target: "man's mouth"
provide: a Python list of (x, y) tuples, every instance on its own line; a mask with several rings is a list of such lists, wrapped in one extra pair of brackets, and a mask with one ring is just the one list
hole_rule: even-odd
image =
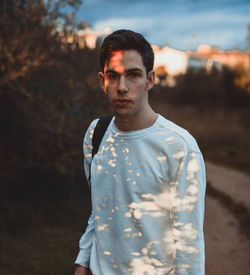
[(132, 100), (124, 99), (118, 99), (114, 100), (114, 103), (117, 105), (122, 107), (127, 105), (132, 102), (130, 101)]

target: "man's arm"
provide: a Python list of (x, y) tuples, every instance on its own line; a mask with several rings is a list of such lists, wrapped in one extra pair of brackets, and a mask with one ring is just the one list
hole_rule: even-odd
[(94, 230), (93, 217), (93, 213), (92, 213), (88, 221), (88, 225), (85, 232), (80, 239), (79, 243), (79, 247), (80, 249), (77, 257), (75, 263), (76, 264), (81, 265), (79, 266), (89, 267), (89, 264), (91, 249), (94, 237)]
[[(89, 216), (88, 225), (85, 232), (82, 236), (79, 242), (79, 246), (80, 250), (76, 259), (75, 264), (77, 264), (76, 271), (77, 272), (83, 272), (88, 269), (89, 266), (90, 254), (94, 236), (93, 211), (90, 217)], [(84, 167), (86, 179), (90, 178), (89, 177), (89, 169), (92, 159), (92, 144), (93, 130), (96, 124), (97, 120), (96, 120), (91, 123), (85, 135), (83, 144), (84, 162)], [(81, 274), (86, 274), (84, 273), (78, 273)]]
[(204, 275), (204, 265), (205, 261), (203, 228), (204, 214), (204, 201), (206, 181), (205, 174), (205, 168), (203, 159), (201, 153), (192, 151), (190, 152), (186, 152), (184, 156), (179, 160), (178, 169), (173, 179), (176, 194), (173, 206), (173, 229), (174, 261), (175, 275)]

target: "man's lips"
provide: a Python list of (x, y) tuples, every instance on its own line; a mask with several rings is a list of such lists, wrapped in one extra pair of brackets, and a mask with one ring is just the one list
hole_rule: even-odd
[(119, 106), (124, 106), (132, 102), (130, 101), (132, 100), (124, 99), (117, 99), (113, 101), (115, 102), (114, 103)]

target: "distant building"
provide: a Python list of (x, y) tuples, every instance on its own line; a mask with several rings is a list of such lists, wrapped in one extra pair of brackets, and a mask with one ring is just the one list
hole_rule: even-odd
[(169, 47), (160, 48), (157, 46), (153, 45), (152, 47), (154, 51), (155, 57), (155, 67), (164, 66), (166, 70), (169, 75), (177, 75), (175, 74), (185, 73), (187, 65), (188, 59), (188, 57), (186, 53)]
[(156, 80), (158, 83), (161, 82), (161, 85), (168, 85), (172, 86), (175, 85), (174, 78), (177, 75), (186, 73), (188, 61), (188, 55), (184, 52), (176, 50), (166, 46), (167, 47), (159, 48), (158, 46), (154, 45), (152, 46), (155, 56), (155, 61), (154, 66), (156, 73), (157, 78)]
[(239, 65), (243, 66), (246, 70), (250, 69), (250, 53), (245, 52), (237, 50), (225, 51), (222, 50), (208, 45), (200, 45), (197, 50), (196, 52), (190, 52), (189, 54), (189, 58), (192, 59), (203, 59), (212, 60), (212, 61), (227, 67), (234, 68)]
[(78, 45), (80, 49), (87, 48), (91, 49), (95, 49), (96, 48), (96, 44), (97, 38), (110, 34), (112, 31), (112, 29), (108, 27), (103, 29), (104, 30), (94, 30), (87, 26), (86, 28), (77, 31), (76, 34), (71, 34), (67, 36), (66, 41), (69, 44), (73, 44), (73, 42), (76, 42)]
[(208, 72), (212, 71), (214, 69), (221, 71), (223, 66), (222, 65), (222, 64), (210, 58), (203, 57), (190, 55), (188, 57), (188, 62), (187, 67), (188, 69), (192, 69), (194, 71), (200, 71), (198, 70), (204, 69)]
[(175, 76), (179, 74), (185, 74), (189, 68), (195, 71), (199, 71), (201, 69), (205, 69), (208, 73), (213, 69), (220, 71), (222, 70), (223, 66), (234, 68), (240, 65), (248, 71), (250, 68), (250, 52), (243, 52), (238, 50), (224, 51), (214, 47), (214, 48), (210, 46), (205, 44), (198, 47), (197, 51), (189, 51), (187, 52), (181, 51), (167, 47), (160, 48), (154, 45), (152, 47), (154, 51), (155, 56), (155, 60), (156, 82), (164, 85), (175, 86)]
[(159, 48), (158, 46), (152, 45), (155, 56), (155, 66), (154, 66), (156, 73), (156, 83), (160, 83), (162, 85), (175, 86), (175, 76), (179, 74), (186, 74), (187, 70), (191, 68), (195, 71), (202, 69), (204, 69), (209, 72), (214, 68), (218, 69), (218, 70), (222, 69), (222, 65), (218, 62), (209, 57), (201, 56), (197, 55), (193, 55), (188, 52), (181, 51), (168, 47)]

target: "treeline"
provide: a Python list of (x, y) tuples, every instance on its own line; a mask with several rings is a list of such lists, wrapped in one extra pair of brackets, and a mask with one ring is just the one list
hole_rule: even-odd
[[(10, 0), (5, 0), (0, 3), (0, 106), (0, 163), (1, 167), (0, 178), (1, 183), (0, 190), (1, 195), (15, 201), (43, 201), (64, 199), (70, 195), (71, 190), (70, 186), (76, 181), (82, 182), (82, 138), (90, 119), (103, 112), (105, 103), (98, 89), (96, 77), (98, 69), (97, 51), (91, 51), (87, 49), (79, 49), (77, 44), (65, 44), (66, 33), (72, 33), (77, 27), (74, 20), (74, 13), (81, 1), (77, 0), (53, 1), (46, 1)], [(61, 12), (67, 8), (72, 9), (71, 14)], [(61, 21), (59, 31), (58, 25)]]
[[(177, 106), (190, 105), (195, 106), (203, 110), (209, 110), (222, 109), (230, 111), (237, 110), (244, 108), (248, 108), (250, 105), (250, 93), (247, 85), (239, 85), (239, 80), (242, 76), (246, 77), (247, 72), (239, 67), (234, 70), (227, 67), (225, 67), (219, 71), (214, 69), (208, 73), (205, 69), (195, 70), (191, 68), (184, 74), (176, 76), (174, 80), (176, 85), (163, 87), (159, 85), (154, 88), (154, 93), (151, 94), (152, 100), (159, 100), (159, 97), (164, 100)], [(249, 82), (250, 80), (250, 74), (249, 76)]]
[(203, 70), (198, 71), (190, 70), (185, 74), (176, 77), (176, 85), (173, 87), (166, 87), (156, 86), (150, 95), (153, 107), (168, 118), (186, 129), (195, 137), (203, 153), (204, 158), (217, 164), (230, 167), (250, 174), (250, 125), (250, 94), (246, 86), (238, 85), (237, 81), (240, 77), (239, 71), (225, 68), (221, 71), (215, 71), (207, 72)]

